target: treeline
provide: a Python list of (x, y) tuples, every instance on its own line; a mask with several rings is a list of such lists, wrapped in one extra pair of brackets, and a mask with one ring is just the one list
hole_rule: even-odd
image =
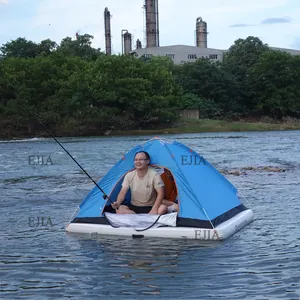
[(107, 130), (125, 130), (139, 128), (151, 128), (171, 125), (177, 118), (177, 110), (189, 108), (200, 108), (201, 117), (224, 119), (267, 116), (279, 119), (286, 116), (300, 118), (300, 56), (293, 56), (284, 52), (272, 50), (255, 37), (237, 40), (225, 55), (223, 62), (217, 63), (204, 59), (178, 66), (167, 57), (154, 57), (150, 59), (137, 59), (129, 55), (123, 56), (107, 56), (99, 49), (94, 49), (91, 45), (93, 36), (79, 34), (76, 39), (64, 38), (59, 45), (49, 39), (37, 44), (22, 38), (6, 43), (1, 47), (0, 70), (0, 124), (2, 137), (22, 136), (32, 136), (40, 134), (44, 131), (20, 103), (24, 103), (55, 135), (103, 134)]

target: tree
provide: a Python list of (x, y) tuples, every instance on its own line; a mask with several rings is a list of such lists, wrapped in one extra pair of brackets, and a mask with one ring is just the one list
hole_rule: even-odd
[[(218, 65), (206, 59), (199, 59), (194, 63), (190, 63), (179, 66), (174, 70), (174, 74), (176, 81), (183, 89), (184, 93), (196, 95), (198, 99), (198, 106), (204, 108), (202, 107), (208, 106), (207, 110), (212, 112), (211, 117), (230, 115), (234, 112), (241, 112), (241, 108), (239, 105), (239, 93), (235, 79), (232, 75), (224, 70)], [(185, 105), (184, 103), (185, 99), (183, 99), (182, 104)], [(215, 109), (214, 113), (210, 110)]]
[[(89, 89), (83, 92), (86, 100), (88, 100), (88, 105), (92, 105), (94, 109), (98, 108), (102, 111), (115, 109), (118, 108), (118, 112), (113, 114), (110, 119), (111, 126), (125, 128), (140, 127), (150, 127), (154, 124), (159, 124), (171, 122), (175, 118), (176, 100), (176, 85), (173, 77), (167, 66), (161, 65), (155, 60), (146, 63), (130, 56), (101, 56), (95, 62), (91, 63), (89, 71), (85, 72), (81, 87), (89, 85)], [(118, 122), (113, 122), (116, 118), (116, 114), (120, 118)]]
[(249, 82), (253, 87), (253, 95), (255, 99), (255, 108), (258, 113), (271, 116), (276, 118), (280, 118), (284, 116), (300, 116), (300, 57), (279, 51), (270, 50), (261, 55), (260, 58), (250, 70), (249, 75)]
[(223, 66), (229, 70), (234, 74), (238, 76), (244, 76), (247, 72), (258, 60), (260, 56), (264, 53), (269, 50), (269, 47), (265, 44), (257, 37), (250, 36), (245, 39), (237, 39), (234, 43), (229, 49), (227, 53), (225, 53), (223, 61)]
[(77, 34), (76, 41), (69, 37), (64, 38), (61, 42), (57, 49), (57, 50), (65, 55), (73, 56), (77, 56), (87, 60), (94, 60), (103, 53), (102, 53), (100, 48), (96, 49), (91, 47), (93, 36), (88, 34), (81, 35)]
[(256, 38), (237, 41), (230, 49), (223, 63), (213, 63), (205, 59), (179, 66), (175, 66), (169, 58), (153, 57), (145, 61), (128, 55), (122, 56), (107, 56), (91, 46), (92, 35), (78, 35), (76, 40), (64, 38), (59, 45), (48, 39), (36, 44), (21, 38), (5, 44), (2, 48), (3, 59), (0, 59), (0, 129), (2, 136), (36, 135), (43, 132), (29, 113), (20, 106), (18, 100), (22, 100), (52, 132), (67, 135), (98, 134), (108, 129), (152, 128), (169, 124), (176, 119), (176, 109), (199, 108), (202, 117), (217, 118), (240, 116), (248, 109), (248, 114), (255, 112), (258, 116), (265, 115), (278, 117), (287, 116), (300, 116), (300, 57), (268, 49)]
[(2, 53), (2, 57), (7, 57), (26, 58), (32, 58), (36, 57), (39, 53), (39, 46), (35, 43), (31, 41), (27, 41), (25, 38), (19, 38), (15, 40), (13, 40), (3, 45), (0, 49)]
[(58, 45), (53, 41), (49, 39), (48, 39), (41, 41), (39, 45), (39, 49), (40, 55), (49, 55), (55, 51)]
[(248, 81), (250, 68), (259, 60), (260, 56), (269, 50), (269, 47), (265, 44), (257, 37), (250, 36), (245, 39), (239, 39), (235, 41), (234, 45), (231, 46), (228, 51), (224, 56), (222, 67), (225, 71), (231, 73), (234, 77), (238, 85), (240, 93), (240, 103), (245, 106), (249, 114), (253, 109), (255, 104), (254, 97), (252, 93), (251, 86)]
[(15, 40), (13, 40), (3, 45), (0, 49), (2, 53), (2, 57), (7, 58), (11, 57), (20, 58), (34, 58), (40, 55), (49, 55), (54, 51), (57, 46), (55, 42), (48, 39), (42, 41), (38, 44), (31, 41), (28, 41), (24, 38), (19, 38)]

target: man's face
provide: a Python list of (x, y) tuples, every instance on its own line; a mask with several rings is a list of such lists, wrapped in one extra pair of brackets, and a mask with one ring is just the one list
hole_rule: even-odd
[(149, 161), (146, 156), (145, 153), (139, 153), (135, 156), (134, 160), (134, 164), (136, 169), (145, 169), (148, 165)]

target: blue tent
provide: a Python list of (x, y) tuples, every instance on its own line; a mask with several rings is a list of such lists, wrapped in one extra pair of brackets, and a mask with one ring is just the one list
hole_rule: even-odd
[[(176, 141), (170, 142), (155, 138), (136, 146), (125, 154), (109, 171), (98, 183), (98, 184), (111, 200), (115, 201), (120, 190), (123, 179), (127, 172), (134, 169), (134, 157), (137, 151), (146, 151), (150, 154), (151, 160), (150, 164), (159, 167), (168, 169), (172, 173), (177, 187), (178, 195), (179, 210), (177, 220), (177, 226), (193, 227), (212, 228), (225, 221), (231, 218), (242, 211), (247, 209), (240, 201), (238, 197), (236, 188), (221, 174), (201, 156), (188, 147)], [(80, 209), (76, 217), (72, 222), (105, 224), (108, 223), (102, 211), (111, 204), (108, 200), (103, 198), (102, 192), (95, 186), (80, 205)], [(126, 198), (131, 198), (129, 193)]]

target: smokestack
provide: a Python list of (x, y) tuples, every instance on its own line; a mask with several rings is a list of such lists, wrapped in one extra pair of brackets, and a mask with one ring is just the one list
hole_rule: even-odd
[(196, 21), (196, 46), (200, 48), (207, 48), (207, 23), (203, 21), (201, 17), (198, 17)]
[(110, 12), (109, 13), (107, 6), (104, 11), (104, 16), (105, 34), (105, 41), (106, 53), (107, 55), (111, 55), (111, 26), (110, 21), (111, 17)]
[(122, 29), (121, 34), (122, 52), (122, 54), (127, 54), (132, 51), (132, 36), (128, 31), (127, 29)]
[(136, 45), (136, 49), (141, 49), (142, 48), (142, 44), (140, 40), (138, 39), (137, 38)]
[(124, 54), (127, 54), (131, 52), (132, 50), (132, 35), (128, 32), (127, 31), (124, 35)]
[(158, 7), (158, 0), (145, 0), (145, 6), (144, 4), (145, 9), (146, 21), (146, 30), (147, 44), (147, 48), (154, 47), (159, 47), (159, 28)]

